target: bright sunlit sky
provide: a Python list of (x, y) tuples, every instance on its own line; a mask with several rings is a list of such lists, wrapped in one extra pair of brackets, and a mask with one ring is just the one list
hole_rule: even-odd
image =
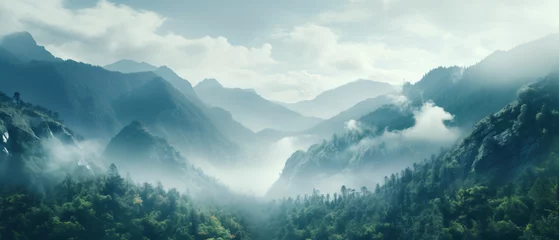
[(507, 50), (516, 45), (559, 31), (557, 12), (559, 0), (473, 0), (469, 1), (445, 0), (250, 0), (0, 0), (0, 35), (16, 31), (29, 31), (39, 43), (57, 56), (104, 66), (121, 59), (143, 61), (156, 65), (167, 65), (194, 84), (205, 78), (216, 78), (226, 87), (254, 88), (262, 95), (270, 99), (291, 102), (314, 97), (322, 91), (360, 78), (399, 84), (405, 81), (415, 82), (430, 69), (439, 66), (457, 65), (465, 66), (474, 64), (495, 50)]

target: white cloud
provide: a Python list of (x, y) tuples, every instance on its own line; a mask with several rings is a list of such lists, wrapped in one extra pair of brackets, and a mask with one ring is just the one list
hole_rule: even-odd
[(254, 88), (266, 97), (278, 100), (293, 101), (312, 98), (321, 91), (361, 78), (401, 84), (404, 80), (413, 82), (419, 80), (422, 75), (434, 67), (453, 65), (471, 65), (498, 49), (505, 50), (522, 43), (559, 31), (559, 22), (555, 20), (559, 2), (552, 0), (516, 0), (512, 2), (473, 0), (468, 2), (433, 0), (419, 1), (385, 0), (349, 0), (322, 8), (323, 12), (302, 18), (305, 22), (274, 23), (273, 19), (266, 19), (269, 36), (263, 36), (251, 47), (231, 43), (226, 37), (215, 37), (187, 38), (167, 30), (179, 30), (183, 33), (189, 29), (171, 29), (162, 27), (167, 21), (166, 17), (154, 12), (135, 8), (102, 0), (92, 7), (78, 10), (70, 10), (65, 7), (64, 0), (1, 0), (0, 5), (0, 34), (21, 30), (30, 31), (38, 41), (58, 56), (103, 65), (125, 58), (149, 62), (156, 65), (168, 65), (184, 77), (195, 83), (206, 77), (215, 77), (226, 86), (248, 88)]
[(416, 122), (413, 127), (402, 131), (402, 134), (405, 139), (419, 141), (447, 142), (452, 144), (458, 137), (458, 133), (457, 129), (448, 128), (444, 125), (444, 121), (453, 120), (453, 116), (442, 108), (435, 105), (431, 102), (423, 104), (422, 108), (414, 113), (414, 117)]
[(166, 33), (157, 32), (166, 19), (154, 12), (137, 10), (124, 5), (118, 5), (104, 0), (100, 0), (94, 7), (74, 11), (64, 8), (62, 0), (46, 0), (42, 1), (18, 0), (16, 1), (1, 1), (0, 6), (0, 17), (11, 20), (9, 26), (3, 24), (0, 28), (0, 33), (4, 34), (18, 30), (26, 30), (31, 32), (40, 44), (44, 45), (54, 54), (63, 58), (69, 58), (98, 65), (104, 65), (125, 58), (148, 62), (157, 65), (167, 65), (181, 73), (184, 77), (197, 81), (211, 75), (218, 75), (224, 77), (222, 81), (235, 80), (230, 77), (225, 78), (224, 74), (241, 69), (261, 70), (275, 65), (276, 61), (271, 57), (272, 45), (267, 43), (257, 48), (251, 48), (233, 45), (224, 37), (205, 37), (197, 39), (188, 39), (170, 32)]
[[(459, 138), (460, 134), (459, 129), (447, 127), (444, 122), (454, 118), (451, 114), (447, 112), (442, 108), (435, 105), (431, 102), (428, 102), (414, 112), (415, 125), (411, 127), (400, 131), (384, 132), (381, 136), (369, 138), (365, 138), (358, 143), (350, 148), (351, 151), (361, 151), (383, 143), (390, 149), (394, 149), (400, 146), (411, 146), (415, 144), (430, 144), (434, 146), (447, 147), (454, 143)], [(359, 122), (348, 122), (348, 128), (355, 129), (360, 129)]]
[(345, 128), (350, 131), (360, 131), (361, 129), (360, 125), (359, 127), (359, 122), (355, 121), (357, 120), (351, 119), (350, 120), (346, 122), (346, 124)]

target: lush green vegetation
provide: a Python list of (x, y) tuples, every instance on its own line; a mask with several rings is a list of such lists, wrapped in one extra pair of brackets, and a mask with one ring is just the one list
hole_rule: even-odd
[[(263, 203), (231, 194), (225, 187), (213, 189), (202, 185), (202, 191), (221, 193), (219, 201), (211, 201), (172, 189), (167, 190), (160, 184), (135, 184), (129, 177), (123, 178), (114, 164), (106, 174), (95, 171), (79, 174), (85, 168), (68, 161), (67, 167), (46, 172), (53, 160), (48, 153), (43, 140), (59, 139), (69, 145), (76, 144), (73, 133), (55, 119), (58, 114), (26, 103), (15, 108), (9, 97), (0, 94), (0, 130), (10, 132), (10, 139), (5, 145), (11, 155), (0, 155), (0, 239), (275, 239), (279, 240), (318, 239), (503, 239), (548, 240), (559, 239), (559, 74), (553, 74), (522, 90), (515, 101), (496, 113), (481, 120), (464, 140), (448, 151), (384, 178), (384, 183), (372, 189), (362, 188), (357, 190), (342, 186), (340, 193), (323, 195), (318, 190), (309, 195)], [(489, 71), (496, 69), (509, 70), (511, 66), (500, 66), (510, 58), (498, 52), (480, 65), (464, 72), (460, 68), (436, 69), (425, 77), (430, 80), (412, 88), (406, 85), (409, 96), (437, 95), (429, 98), (458, 116), (458, 125), (468, 125), (510, 100), (518, 87), (549, 67), (511, 71), (482, 85), (475, 84), (499, 74)], [(284, 174), (293, 174), (297, 168), (312, 172), (336, 171), (349, 157), (338, 153), (343, 149), (367, 136), (381, 134), (372, 129), (335, 136), (329, 141), (312, 147), (306, 154), (298, 152), (288, 161)], [(386, 126), (393, 129), (401, 129), (413, 125), (410, 114), (397, 108), (386, 106), (363, 118), (365, 124)], [(132, 132), (137, 140), (146, 140), (145, 148), (149, 150), (153, 145), (165, 157), (177, 153), (162, 140), (154, 138), (137, 125)], [(80, 67), (108, 75), (114, 74), (77, 63), (56, 63), (61, 71)], [(369, 159), (387, 162), (394, 161), (393, 155), (376, 154), (382, 149), (367, 149)], [(148, 97), (161, 102), (147, 102), (164, 106), (175, 103), (176, 94)], [(144, 152), (121, 156), (140, 166), (154, 163), (141, 158)], [(141, 92), (134, 92), (118, 99), (137, 103)], [(150, 86), (169, 90), (169, 85), (156, 80)], [(158, 158), (169, 161), (170, 168), (179, 168), (174, 162), (184, 158)], [(514, 82), (507, 87), (497, 84), (510, 78)], [(48, 98), (53, 92), (41, 89), (40, 95)], [(464, 75), (458, 84), (454, 84), (456, 74)], [(33, 68), (43, 69), (45, 63), (34, 63)], [(524, 56), (528, 52), (516, 50), (515, 55)], [(185, 171), (184, 175), (194, 175), (196, 171)], [(201, 181), (210, 180), (199, 172)], [(299, 166), (301, 162), (318, 164)], [(148, 92), (151, 87), (135, 90)], [(139, 145), (124, 138), (125, 143)], [(14, 71), (9, 64), (3, 69)], [(55, 83), (50, 90), (59, 89)], [(371, 174), (367, 181), (377, 177)], [(143, 134), (144, 138), (137, 138), (137, 134)]]
[(270, 232), (274, 232), (277, 239), (443, 239), (559, 239), (559, 190), (557, 177), (559, 164), (559, 154), (553, 153), (548, 160), (531, 169), (521, 178), (511, 183), (502, 186), (479, 184), (457, 188), (448, 188), (452, 181), (445, 180), (445, 174), (452, 167), (439, 160), (433, 160), (406, 170), (387, 179), (386, 184), (371, 191), (365, 188), (358, 190), (342, 187), (340, 194), (328, 195), (314, 194), (300, 198), (279, 201), (270, 213)]
[(303, 198), (280, 200), (270, 212), (270, 232), (275, 231), (277, 239), (559, 239), (559, 108), (559, 75), (555, 74), (523, 90), (519, 95), (518, 101), (511, 104), (496, 114), (486, 118), (478, 124), (470, 136), (452, 150), (385, 178), (384, 184), (371, 191), (364, 188), (357, 190), (342, 187), (341, 194), (322, 195), (317, 192)]
[(109, 172), (105, 175), (93, 178), (76, 178), (68, 176), (53, 190), (41, 195), (36, 193), (24, 192), (12, 189), (0, 197), (0, 235), (6, 239), (132, 239), (249, 239), (241, 220), (226, 212), (208, 208), (202, 208), (186, 195), (180, 193), (174, 189), (166, 191), (162, 185), (154, 186), (150, 184), (135, 185), (129, 180), (122, 178), (115, 166), (111, 165)]

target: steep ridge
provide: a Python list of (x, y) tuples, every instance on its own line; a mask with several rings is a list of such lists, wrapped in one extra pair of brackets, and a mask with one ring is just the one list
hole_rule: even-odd
[[(81, 141), (57, 119), (54, 113), (41, 107), (22, 102), (16, 105), (14, 100), (0, 93), (0, 203), (0, 237), (4, 239), (106, 239), (143, 238), (158, 239), (162, 236), (180, 239), (203, 239), (207, 238), (224, 239), (250, 239), (241, 215), (221, 205), (240, 197), (233, 194), (223, 185), (194, 167), (163, 139), (151, 135), (143, 124), (134, 121), (113, 138), (102, 156), (94, 153), (101, 153), (103, 149), (89, 149), (87, 140)], [(167, 189), (158, 181), (165, 181), (165, 187), (174, 186), (178, 189)], [(151, 182), (134, 183), (145, 178)], [(123, 167), (121, 172), (112, 162)], [(164, 225), (166, 231), (155, 230)], [(144, 174), (138, 176), (129, 173)]]
[(174, 145), (180, 148), (187, 156), (200, 157), (214, 157), (213, 161), (224, 163), (232, 161), (233, 155), (239, 151), (238, 147), (223, 136), (213, 124), (210, 118), (205, 115), (203, 111), (190, 101), (185, 101), (185, 97), (181, 93), (165, 80), (160, 78), (152, 80), (130, 92), (122, 95), (113, 101), (113, 107), (119, 120), (129, 122), (138, 119), (145, 122), (155, 133), (166, 138)]
[[(99, 67), (69, 60), (52, 62), (40, 61), (34, 61), (27, 63), (0, 62), (0, 83), (4, 92), (20, 92), (22, 100), (26, 102), (39, 103), (43, 106), (56, 112), (64, 122), (82, 136), (89, 138), (95, 138), (105, 140), (113, 136), (126, 124), (130, 121), (129, 116), (142, 117), (147, 119), (135, 118), (152, 124), (147, 126), (156, 133), (171, 140), (177, 147), (187, 149), (186, 154), (195, 154), (211, 160), (226, 162), (238, 153), (238, 147), (223, 134), (208, 117), (206, 113), (196, 106), (191, 101), (169, 84), (162, 84), (159, 76), (152, 72), (132, 73), (127, 74), (109, 71)], [(156, 104), (163, 103), (169, 104), (165, 109), (169, 111), (163, 111), (149, 107), (164, 107)], [(156, 115), (147, 116), (141, 112), (149, 112)], [(177, 127), (177, 131), (168, 130), (170, 126)], [(138, 103), (130, 102), (132, 95)], [(183, 119), (186, 115), (190, 119)], [(132, 108), (138, 111), (131, 112)], [(172, 113), (181, 113), (176, 116)], [(194, 136), (197, 138), (187, 139)], [(153, 85), (153, 89), (148, 88)]]
[(269, 220), (272, 224), (266, 226), (264, 231), (276, 233), (276, 239), (321, 239), (331, 235), (341, 239), (556, 239), (559, 235), (559, 157), (559, 73), (554, 73), (520, 91), (517, 99), (498, 112), (485, 118), (476, 124), (473, 131), (461, 142), (447, 152), (386, 177), (382, 186), (378, 185), (372, 191), (364, 187), (358, 190), (342, 186), (339, 193), (324, 196), (317, 191), (303, 198), (281, 200), (270, 212)]
[[(423, 154), (436, 153), (438, 148), (448, 147), (458, 138), (430, 144), (423, 142), (419, 145), (401, 142), (398, 146), (404, 148), (394, 156), (380, 154), (371, 154), (379, 151), (379, 147), (387, 143), (384, 137), (378, 138), (379, 130), (388, 129), (389, 136), (397, 132), (413, 131), (414, 122), (412, 114), (431, 102), (438, 108), (443, 109), (448, 113), (440, 113), (444, 116), (449, 113), (452, 117), (444, 119), (446, 128), (469, 132), (475, 122), (490, 114), (495, 112), (514, 100), (518, 91), (521, 87), (536, 81), (559, 67), (559, 46), (558, 35), (552, 35), (514, 48), (509, 51), (495, 53), (474, 66), (466, 68), (452, 67), (434, 69), (424, 76), (421, 81), (413, 85), (407, 83), (403, 88), (403, 92), (410, 101), (405, 107), (394, 106), (388, 108), (382, 107), (360, 119), (362, 125), (377, 130), (366, 132), (362, 135), (348, 134), (334, 137), (320, 145), (313, 146), (305, 153), (296, 153), (286, 162), (286, 166), (276, 186), (285, 191), (291, 186), (306, 187), (306, 193), (323, 182), (316, 174), (328, 174), (339, 173), (341, 181), (350, 185), (350, 179), (359, 178), (355, 171), (348, 169), (345, 161), (339, 159), (350, 159), (354, 162), (394, 162), (403, 158), (409, 160), (405, 164), (410, 164)], [(372, 144), (357, 152), (352, 151), (350, 157), (340, 156), (337, 149), (352, 149), (362, 145), (363, 139), (371, 139), (382, 144)], [(376, 175), (384, 169), (370, 169), (369, 174)], [(423, 137), (437, 136), (429, 132), (424, 132)], [(325, 163), (342, 161), (338, 166)], [(433, 122), (438, 125), (439, 121)], [(406, 153), (411, 155), (406, 157)]]
[(92, 176), (99, 166), (89, 164), (90, 156), (84, 155), (85, 150), (81, 146), (74, 133), (56, 119), (52, 112), (37, 106), (23, 103), (16, 107), (12, 99), (0, 92), (0, 131), (2, 135), (2, 157), (0, 157), (0, 181), (8, 187), (23, 187), (38, 191), (43, 191), (51, 187), (67, 174), (73, 174), (79, 176)]
[[(268, 196), (274, 198), (306, 193), (316, 188), (325, 191), (333, 191), (340, 185), (345, 184), (349, 186), (371, 186), (373, 182), (378, 182), (382, 181), (382, 175), (413, 163), (412, 159), (417, 158), (421, 159), (436, 151), (440, 148), (440, 139), (408, 137), (413, 134), (412, 127), (417, 124), (417, 119), (422, 116), (417, 112), (439, 110), (431, 105), (427, 104), (419, 110), (413, 108), (390, 105), (383, 106), (373, 113), (358, 120), (348, 123), (348, 129), (343, 133), (334, 135), (329, 139), (311, 146), (308, 150), (295, 152), (287, 161), (280, 177), (268, 191)], [(434, 123), (422, 120), (421, 126)], [(384, 125), (386, 128), (378, 128), (374, 126)], [(450, 130), (448, 134), (455, 135)], [(367, 117), (367, 122), (363, 121)], [(440, 122), (434, 124), (444, 124)]]
[(27, 62), (35, 60), (38, 61), (62, 61), (61, 59), (54, 56), (43, 47), (38, 45), (29, 32), (19, 32), (7, 35), (0, 38), (0, 48), (8, 49), (21, 61)]
[(334, 134), (339, 133), (337, 134), (343, 133), (347, 127), (348, 121), (352, 120), (357, 120), (362, 117), (374, 111), (380, 107), (389, 104), (394, 103), (393, 99), (386, 95), (381, 96), (367, 99), (360, 102), (348, 109), (340, 113), (333, 117), (328, 119), (321, 122), (315, 126), (305, 131), (305, 133), (318, 135), (324, 138), (330, 137)]
[(440, 67), (429, 72), (415, 85), (407, 84), (403, 87), (403, 91), (409, 99), (420, 102), (429, 100), (456, 116), (456, 126), (470, 127), (482, 118), (500, 109), (515, 99), (515, 95), (519, 88), (532, 82), (537, 78), (544, 77), (559, 67), (559, 35), (555, 34), (516, 47), (508, 51), (497, 51), (471, 67), (464, 68), (454, 67), (444, 68)]
[(316, 118), (304, 117), (300, 114), (288, 109), (285, 107), (265, 99), (256, 93), (254, 90), (250, 91), (238, 88), (225, 88), (216, 79), (206, 79), (195, 85), (195, 90), (197, 94), (203, 101), (209, 105), (222, 108), (230, 112), (234, 119), (256, 132), (269, 128), (284, 131), (301, 131), (310, 128), (322, 120)]
[(310, 116), (325, 119), (331, 118), (343, 111), (348, 109), (362, 101), (379, 96), (396, 92), (397, 88), (387, 83), (360, 79), (326, 91), (320, 94), (311, 100), (307, 100), (294, 103), (285, 103), (283, 105), (305, 116)]
[(143, 123), (136, 121), (132, 121), (129, 125), (125, 126), (108, 144), (103, 155), (107, 163), (114, 163), (121, 172), (126, 172), (130, 173), (134, 180), (140, 182), (149, 182), (153, 184), (160, 181), (167, 187), (180, 189), (182, 191), (188, 190), (189, 193), (196, 195), (209, 194), (203, 197), (216, 197), (216, 194), (228, 194), (228, 189), (216, 180), (204, 174), (201, 170), (196, 168), (174, 148), (168, 144), (166, 140), (152, 135)]
[[(223, 109), (216, 107), (209, 106), (206, 104), (198, 97), (189, 81), (180, 77), (171, 69), (166, 66), (156, 67), (144, 62), (140, 63), (132, 60), (119, 60), (121, 61), (105, 66), (106, 69), (125, 73), (144, 72), (152, 72), (161, 77), (170, 83), (190, 101), (200, 109), (205, 112), (219, 130), (222, 133), (230, 139), (234, 139), (235, 142), (246, 147), (251, 146), (257, 142), (256, 135), (252, 131), (233, 119), (230, 113)], [(121, 62), (127, 63), (124, 66)]]
[(123, 59), (114, 63), (107, 65), (102, 68), (104, 68), (111, 71), (116, 71), (124, 73), (149, 72), (156, 71), (157, 67), (145, 62), (138, 62), (131, 60), (127, 59)]

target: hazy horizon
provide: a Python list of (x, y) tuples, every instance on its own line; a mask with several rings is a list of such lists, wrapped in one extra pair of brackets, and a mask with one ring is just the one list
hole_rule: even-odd
[(345, 0), (276, 2), (243, 0), (234, 2), (192, 1), (169, 0), (164, 2), (117, 0), (87, 0), (83, 1), (57, 0), (34, 1), (30, 0), (1, 0), (0, 5), (0, 35), (18, 31), (29, 31), (43, 45), (56, 56), (103, 66), (122, 59), (142, 61), (158, 66), (165, 65), (175, 70), (179, 75), (195, 84), (205, 78), (217, 78), (225, 87), (253, 88), (267, 99), (286, 102), (294, 102), (313, 98), (321, 92), (358, 79), (367, 79), (400, 85), (405, 81), (416, 82), (430, 69), (440, 66), (470, 66), (497, 50), (508, 50), (515, 46), (559, 31), (559, 23), (553, 21), (559, 2), (547, 0), (538, 1), (488, 2), (428, 1), (424, 2)]

